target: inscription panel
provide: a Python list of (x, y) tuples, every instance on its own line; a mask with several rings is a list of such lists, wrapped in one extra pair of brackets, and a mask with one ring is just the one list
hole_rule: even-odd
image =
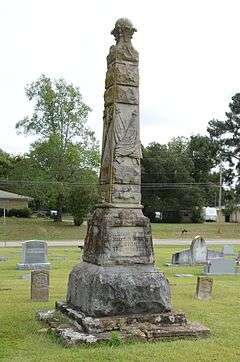
[(39, 241), (35, 240), (37, 241), (28, 241), (23, 244), (23, 263), (29, 264), (34, 263), (45, 263), (47, 260), (47, 244), (43, 241)]
[(144, 231), (143, 227), (134, 227), (128, 226), (130, 227), (112, 227), (110, 235), (111, 245), (112, 245), (111, 250), (112, 248), (113, 257), (118, 257), (120, 256), (125, 257), (142, 256), (146, 255), (146, 243)]

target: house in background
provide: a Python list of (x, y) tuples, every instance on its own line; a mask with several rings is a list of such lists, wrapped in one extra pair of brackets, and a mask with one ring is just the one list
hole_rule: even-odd
[(225, 212), (225, 206), (223, 206), (221, 207), (221, 211), (220, 213), (219, 208), (215, 208), (217, 209), (218, 221), (220, 216), (220, 222), (224, 223), (225, 222), (240, 223), (240, 204), (238, 204), (235, 209), (234, 211), (227, 213), (229, 212)]
[(26, 196), (21, 195), (9, 192), (2, 190), (0, 190), (0, 209), (3, 209), (3, 215), (5, 219), (6, 210), (13, 209), (20, 209), (28, 207), (28, 203), (33, 200), (33, 198)]

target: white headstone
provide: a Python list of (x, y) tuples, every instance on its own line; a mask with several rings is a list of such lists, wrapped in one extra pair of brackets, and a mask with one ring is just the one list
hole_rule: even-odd
[(206, 263), (207, 259), (207, 255), (208, 251), (207, 250), (207, 246), (205, 241), (202, 237), (198, 235), (192, 241), (190, 248), (191, 252), (192, 262), (193, 264), (200, 263)]

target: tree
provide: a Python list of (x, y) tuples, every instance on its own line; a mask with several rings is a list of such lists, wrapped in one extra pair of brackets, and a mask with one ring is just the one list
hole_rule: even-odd
[(24, 118), (16, 124), (17, 131), (26, 135), (34, 135), (38, 137), (38, 140), (32, 144), (28, 157), (29, 161), (37, 171), (35, 178), (43, 180), (49, 185), (54, 186), (54, 190), (58, 215), (58, 219), (61, 220), (63, 208), (66, 196), (66, 184), (77, 182), (79, 175), (85, 169), (97, 169), (99, 162), (99, 155), (98, 144), (93, 133), (86, 125), (88, 114), (91, 110), (83, 101), (79, 89), (71, 84), (67, 84), (65, 80), (61, 79), (53, 81), (43, 74), (39, 79), (26, 87), (26, 94), (29, 100), (34, 102), (34, 109), (32, 115)]
[(234, 171), (236, 169), (238, 178), (239, 178), (240, 166), (240, 93), (236, 93), (232, 98), (232, 101), (229, 105), (230, 111), (225, 113), (227, 119), (223, 120), (212, 119), (214, 120), (209, 121), (207, 129), (210, 135), (211, 139), (218, 143), (220, 148), (220, 155), (221, 161), (228, 162), (229, 168), (225, 174), (225, 181), (231, 183), (233, 179), (236, 175)]
[(219, 147), (218, 143), (206, 136), (194, 135), (190, 137), (188, 144), (188, 150), (189, 156), (193, 163), (193, 168), (191, 174), (195, 181), (196, 182), (208, 182), (211, 177), (211, 170), (218, 165), (219, 161), (218, 157)]
[(12, 157), (7, 153), (0, 149), (0, 178), (7, 178), (12, 168)]
[(215, 195), (215, 188), (210, 190), (208, 183), (212, 182), (213, 178), (212, 169), (215, 164), (214, 154), (215, 146), (211, 145), (211, 139), (197, 135), (188, 139), (181, 137), (175, 138), (165, 145), (153, 143), (143, 149), (142, 172), (142, 194), (145, 214), (150, 217), (155, 215), (155, 211), (161, 211), (164, 218), (177, 222), (181, 220), (181, 210), (192, 210), (194, 220), (201, 220), (199, 216), (201, 207), (208, 203), (210, 194), (213, 199)]
[[(191, 172), (191, 175), (196, 183), (202, 183), (201, 190), (204, 196), (205, 205), (212, 206), (216, 206), (216, 200), (218, 193), (218, 188), (214, 186), (219, 184), (219, 172), (216, 171), (216, 167), (219, 163), (219, 144), (215, 141), (206, 136), (194, 135), (189, 138), (188, 149), (189, 156), (193, 163), (193, 168)], [(204, 187), (204, 183), (206, 184)]]
[(69, 209), (74, 218), (74, 223), (76, 226), (80, 226), (85, 218), (93, 209), (95, 205), (99, 200), (98, 179), (96, 176), (96, 174), (88, 171), (83, 174), (81, 178), (81, 181), (79, 185), (75, 187), (70, 191), (68, 199)]

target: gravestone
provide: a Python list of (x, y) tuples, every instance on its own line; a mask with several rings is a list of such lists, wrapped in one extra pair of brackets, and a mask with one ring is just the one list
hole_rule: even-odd
[(3, 262), (8, 260), (8, 258), (4, 256), (0, 256), (0, 262)]
[(202, 263), (206, 263), (207, 259), (207, 252), (208, 254), (207, 246), (205, 241), (202, 237), (198, 235), (193, 240), (190, 247), (191, 257), (191, 263), (194, 264)]
[(226, 244), (223, 246), (223, 250), (222, 251), (225, 256), (230, 255), (235, 255), (234, 249), (234, 245), (230, 244)]
[(185, 250), (172, 254), (172, 264), (178, 265), (181, 264), (190, 265), (207, 263), (208, 259), (220, 258), (224, 257), (222, 252), (209, 250), (204, 239), (200, 236), (198, 235), (192, 240), (191, 244), (190, 249)]
[(209, 277), (207, 277), (199, 276), (197, 279), (196, 296), (197, 298), (202, 300), (211, 298), (212, 293), (213, 279)]
[(45, 270), (35, 270), (31, 272), (31, 299), (34, 301), (48, 301), (49, 297), (49, 271)]
[(207, 265), (205, 265), (204, 270), (204, 274), (215, 275), (234, 274), (236, 274), (236, 268), (235, 261), (233, 260), (220, 258), (218, 259), (213, 259), (209, 261)]
[(66, 301), (56, 302), (56, 309), (66, 315), (72, 322), (72, 326), (60, 333), (66, 344), (74, 344), (78, 343), (111, 339), (112, 331), (117, 331), (120, 338), (130, 338), (134, 337), (147, 340), (160, 339), (166, 337), (207, 335), (209, 331), (206, 327), (188, 323), (183, 313), (175, 313), (171, 306), (171, 296), (169, 283), (165, 275), (154, 266), (154, 256), (150, 220), (143, 215), (141, 201), (141, 145), (139, 135), (139, 92), (138, 53), (134, 48), (131, 42), (131, 38), (136, 30), (128, 19), (118, 19), (112, 32), (117, 43), (111, 47), (107, 60), (107, 71), (105, 84), (102, 153), (100, 175), (100, 184), (102, 199), (89, 220), (82, 258), (81, 262), (73, 268), (69, 276), (68, 288)]
[(33, 270), (36, 269), (49, 269), (50, 267), (50, 263), (48, 263), (47, 256), (48, 253), (47, 244), (45, 241), (35, 240), (30, 240), (22, 243), (22, 263), (18, 263), (17, 265), (17, 269), (22, 269), (20, 270), (27, 269)]

